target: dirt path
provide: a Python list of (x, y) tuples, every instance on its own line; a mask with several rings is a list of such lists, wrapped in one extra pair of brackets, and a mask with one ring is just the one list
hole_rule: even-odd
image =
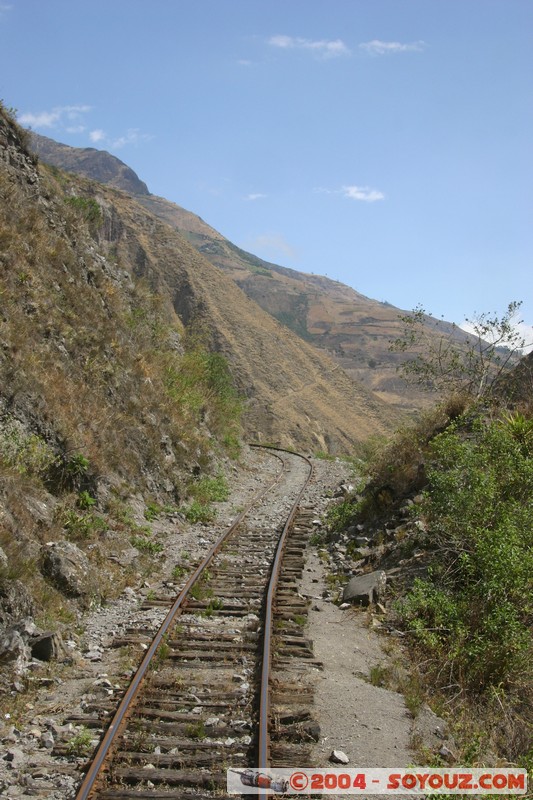
[(368, 627), (368, 615), (364, 609), (341, 610), (329, 600), (322, 599), (322, 592), (325, 587), (325, 570), (315, 551), (309, 552), (302, 591), (313, 599), (308, 622), (308, 633), (314, 644), (315, 657), (324, 663), (324, 670), (316, 676), (315, 713), (321, 727), (321, 740), (315, 747), (314, 766), (327, 766), (332, 749), (341, 750), (349, 757), (351, 767), (401, 767), (413, 762), (414, 757), (409, 747), (412, 720), (401, 695), (373, 685), (369, 681), (371, 668), (386, 660), (380, 635)]
[[(314, 746), (312, 764), (316, 767), (332, 766), (329, 757), (334, 749), (343, 751), (349, 758), (349, 767), (405, 767), (417, 760), (410, 748), (412, 725), (412, 718), (405, 704), (403, 696), (370, 683), (371, 668), (387, 662), (383, 637), (369, 625), (369, 615), (366, 609), (353, 608), (342, 610), (327, 597), (327, 566), (319, 559), (316, 548), (309, 544), (301, 592), (311, 600), (306, 633), (313, 642), (315, 658), (324, 664), (323, 670), (316, 670), (313, 679), (315, 694), (313, 715), (320, 725), (321, 733), (320, 741)], [(327, 499), (342, 483), (348, 483), (353, 479), (348, 466), (337, 462), (314, 461), (316, 484), (321, 496), (313, 498), (317, 512), (323, 515), (331, 501)]]

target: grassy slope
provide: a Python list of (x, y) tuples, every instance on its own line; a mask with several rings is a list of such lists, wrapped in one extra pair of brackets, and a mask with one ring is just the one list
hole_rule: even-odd
[(407, 409), (416, 408), (427, 404), (426, 398), (416, 387), (408, 386), (398, 377), (396, 368), (404, 356), (389, 352), (389, 342), (401, 333), (400, 310), (388, 304), (373, 300), (342, 284), (324, 277), (305, 274), (269, 263), (235, 246), (196, 215), (162, 198), (147, 194), (145, 184), (132, 182), (131, 176), (125, 176), (125, 164), (105, 153), (68, 147), (33, 134), (33, 145), (45, 161), (127, 190), (148, 210), (177, 230), (210, 262), (223, 270), (262, 308), (306, 341), (325, 351), (351, 376), (377, 392), (383, 400)]

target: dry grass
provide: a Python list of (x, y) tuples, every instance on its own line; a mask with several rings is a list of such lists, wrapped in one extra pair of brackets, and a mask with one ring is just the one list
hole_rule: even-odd
[[(141, 281), (133, 283), (110, 273), (104, 261), (91, 259), (88, 250), (91, 245), (86, 223), (75, 207), (61, 206), (61, 198), (55, 198), (55, 214), (45, 214), (3, 172), (0, 176), (0, 195), (10, 202), (2, 203), (0, 226), (4, 270), (0, 290), (6, 313), (0, 327), (8, 350), (2, 367), (7, 391), (18, 398), (17, 416), (29, 416), (39, 405), (54, 429), (55, 445), (64, 453), (82, 451), (90, 461), (93, 474), (106, 474), (111, 469), (126, 479), (142, 479), (141, 464), (167, 480), (175, 480), (175, 462), (170, 470), (161, 454), (160, 437), (165, 432), (174, 446), (178, 464), (193, 450), (204, 463), (210, 448), (207, 430), (199, 430), (201, 419), (217, 402), (216, 393), (203, 392), (201, 407), (197, 407), (184, 396), (177, 399), (168, 392), (168, 371), (181, 374), (184, 356), (168, 345), (184, 335), (178, 318), (162, 307), (158, 295)], [(203, 375), (190, 375), (191, 385), (196, 379), (200, 394)]]
[[(447, 721), (456, 746), (457, 764), (476, 766), (497, 766), (507, 762), (532, 769), (533, 763), (530, 747), (533, 727), (533, 687), (529, 685), (516, 685), (511, 692), (495, 689), (481, 698), (468, 694), (459, 686), (447, 686), (444, 690), (437, 687), (443, 683), (429, 672), (425, 654), (411, 644), (403, 645), (396, 640), (386, 639), (385, 646), (387, 657), (386, 665), (373, 668), (370, 678), (372, 683), (403, 694), (408, 709), (415, 718), (424, 705), (429, 705), (436, 713)], [(435, 763), (435, 754), (426, 750), (419, 741), (413, 741), (412, 745), (417, 754), (417, 763)]]
[[(9, 565), (0, 575), (0, 591), (18, 581), (26, 587), (38, 624), (60, 629), (73, 623), (80, 605), (91, 602), (91, 597), (78, 601), (65, 598), (44, 580), (39, 568), (42, 545), (51, 540), (70, 539), (87, 552), (100, 575), (94, 599), (114, 597), (131, 580), (131, 568), (120, 567), (108, 557), (128, 547), (137, 529), (115, 517), (112, 509), (102, 510), (111, 489), (147, 497), (162, 504), (177, 505), (194, 470), (209, 471), (214, 456), (234, 447), (240, 433), (238, 402), (219, 358), (216, 371), (208, 350), (209, 342), (187, 334), (159, 280), (152, 278), (158, 267), (149, 261), (139, 237), (119, 218), (131, 202), (111, 189), (98, 197), (96, 184), (36, 166), (34, 160), (16, 146), (17, 130), (0, 107), (0, 140), (7, 142), (16, 156), (12, 164), (0, 160), (0, 543)], [(148, 554), (136, 558), (135, 569), (146, 572), (153, 569), (153, 558)], [(79, 494), (84, 492), (97, 503), (96, 507), (79, 511)], [(141, 261), (147, 276), (141, 276)]]

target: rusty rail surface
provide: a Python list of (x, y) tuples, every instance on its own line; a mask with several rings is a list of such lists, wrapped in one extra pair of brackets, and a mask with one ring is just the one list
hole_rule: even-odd
[(299, 504), (313, 474), (313, 468), (309, 459), (302, 455), (280, 448), (270, 448), (300, 456), (308, 464), (309, 470), (308, 476), (292, 508), (281, 534), (273, 563), (271, 577), (269, 583), (265, 607), (263, 649), (261, 677), (258, 743), (258, 766), (260, 770), (270, 766), (269, 747), (270, 697), (270, 681), (272, 626), (274, 601), (286, 538), (297, 512)]
[(243, 521), (252, 508), (281, 480), (285, 471), (285, 462), (276, 452), (286, 452), (303, 459), (309, 466), (307, 478), (294, 503), (279, 539), (272, 565), (264, 612), (264, 636), (262, 650), (261, 683), (259, 708), (258, 757), (258, 767), (263, 768), (269, 765), (269, 676), (271, 657), (272, 623), (274, 598), (287, 534), (297, 512), (299, 503), (313, 473), (311, 462), (306, 457), (292, 451), (272, 446), (254, 445), (254, 447), (265, 449), (282, 462), (283, 466), (274, 479), (263, 489), (257, 493), (245, 509), (209, 550), (204, 559), (196, 568), (177, 597), (146, 652), (108, 727), (97, 749), (85, 777), (76, 794), (76, 800), (87, 800), (97, 789), (97, 785), (106, 763), (112, 756), (113, 747), (126, 723), (130, 711), (158, 648), (183, 607), (191, 591), (222, 546)]

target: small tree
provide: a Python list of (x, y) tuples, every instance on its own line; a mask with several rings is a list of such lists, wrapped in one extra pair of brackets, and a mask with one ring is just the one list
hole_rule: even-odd
[(390, 343), (390, 351), (395, 352), (415, 351), (414, 357), (404, 362), (400, 368), (406, 380), (430, 391), (452, 393), (461, 391), (477, 398), (490, 393), (495, 383), (517, 359), (525, 345), (525, 341), (515, 327), (523, 321), (515, 319), (522, 302), (512, 301), (501, 318), (487, 313), (482, 313), (467, 321), (471, 327), (471, 333), (467, 334), (453, 323), (446, 333), (439, 331), (439, 322), (431, 324), (431, 318), (421, 306), (417, 306), (412, 313), (398, 317), (404, 324), (402, 335)]

